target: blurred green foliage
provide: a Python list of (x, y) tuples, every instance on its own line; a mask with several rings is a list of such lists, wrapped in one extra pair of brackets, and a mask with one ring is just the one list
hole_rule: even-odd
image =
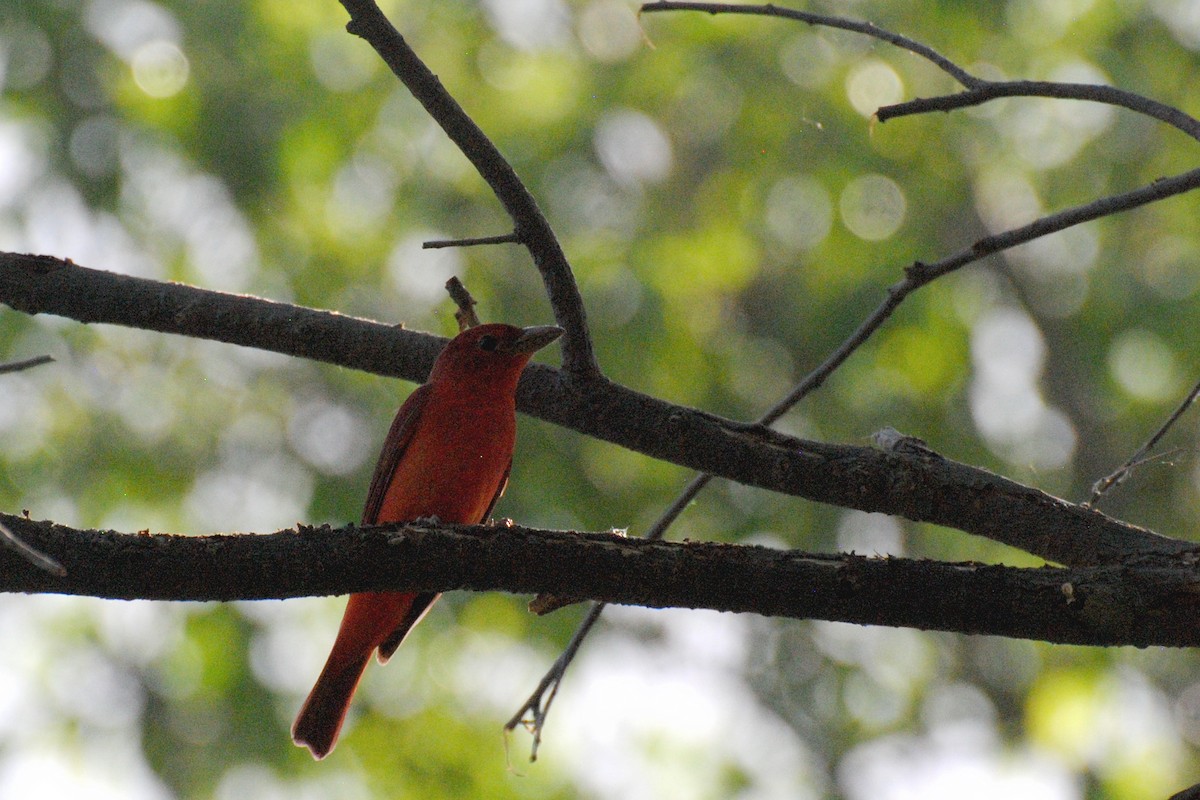
[[(594, 797), (921, 797), (1160, 798), (1200, 778), (1200, 664), (1190, 652), (1088, 649), (846, 626), (615, 609), (566, 682), (538, 764), (526, 765), (527, 737), (503, 741), (499, 729), (570, 634), (579, 610), (531, 620), (518, 597), (447, 597), (386, 669), (370, 668), (340, 749), (319, 765), (288, 743), (287, 726), (334, 636), (341, 600), (195, 606), (11, 597), (0, 606), (0, 796), (173, 798)], [(1011, 99), (951, 114), (872, 122), (877, 105), (956, 90), (949, 78), (915, 56), (859, 36), (763, 18), (636, 14), (624, 0), (396, 1), (384, 5), (399, 29), (512, 163), (547, 212), (577, 272), (605, 373), (636, 389), (742, 420), (758, 416), (850, 333), (915, 258), (929, 262), (1038, 215), (1144, 184), (1195, 164), (1196, 143), (1131, 113), (1065, 101)], [(347, 34), (338, 3), (8, 0), (0, 9), (0, 249), (57, 254), (88, 266), (291, 301), (451, 334), (454, 322), (440, 284), (460, 273), (488, 318), (526, 324), (551, 321), (535, 270), (517, 246), (421, 251), (424, 239), (502, 234), (510, 223), (482, 181), (364, 43)], [(921, 437), (938, 450), (1076, 500), (1142, 442), (1198, 376), (1200, 302), (1195, 198), (1182, 197), (1065, 232), (969, 267), (924, 289), (780, 428), (808, 437), (862, 443), (884, 425)], [(0, 498), (4, 509), (76, 525), (198, 533), (356, 520), (379, 441), (406, 388), (369, 375), (208, 343), (3, 311), (0, 348), (11, 360), (49, 352), (58, 363), (5, 378), (0, 407)], [(1111, 82), (1194, 113), (1200, 37), (1189, 2), (1128, 0), (888, 3), (868, 0), (813, 8), (869, 20), (920, 40), (982, 76)], [(497, 512), (535, 526), (645, 530), (689, 477), (685, 470), (523, 419), (512, 483)], [(1025, 564), (1030, 557), (951, 531), (824, 507), (717, 482), (679, 521), (673, 536)], [(1103, 503), (1112, 514), (1185, 539), (1197, 528), (1196, 423), (1190, 416), (1169, 436), (1170, 461), (1147, 466)]]

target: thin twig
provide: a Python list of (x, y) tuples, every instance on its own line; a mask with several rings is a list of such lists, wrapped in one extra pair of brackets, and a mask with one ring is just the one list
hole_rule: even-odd
[(507, 160), (422, 61), (372, 0), (339, 0), (351, 17), (346, 29), (368, 42), (472, 164), (500, 201), (514, 222), (516, 237), (528, 248), (541, 275), (556, 321), (565, 331), (562, 342), (563, 370), (572, 376), (587, 379), (599, 378), (600, 373), (587, 323), (585, 307), (568, 260), (551, 226), (535, 200)]
[(474, 307), (477, 303), (465, 286), (457, 276), (453, 276), (445, 283), (445, 288), (455, 302), (458, 309), (455, 313), (455, 317), (458, 323), (460, 332), (481, 324)]
[[(556, 696), (559, 685), (585, 639), (605, 608), (605, 603), (594, 603), (565, 648), (531, 694), (504, 727), (505, 731), (512, 731), (520, 724), (532, 734), (530, 761), (535, 762), (546, 718)], [(662, 540), (670, 526), (712, 479), (713, 475), (701, 473), (696, 476), (656, 521), (644, 538), (648, 540)], [(531, 606), (551, 595), (537, 595)]]
[(931, 98), (921, 98), (880, 108), (875, 115), (882, 122), (910, 115), (933, 112), (942, 112), (979, 105), (999, 98), (1010, 97), (1038, 97), (1054, 99), (1069, 99), (1090, 101), (1128, 109), (1170, 125), (1200, 141), (1200, 121), (1176, 108), (1127, 90), (1105, 85), (1039, 81), (992, 81), (977, 79), (978, 85), (962, 93)]
[(916, 262), (907, 269), (905, 279), (891, 287), (877, 308), (860, 325), (819, 367), (814, 370), (786, 397), (764, 416), (764, 424), (770, 424), (822, 384), (843, 362), (869, 339), (911, 293), (934, 280), (993, 254), (1068, 228), (1200, 187), (1200, 169), (1157, 181), (1127, 193), (1107, 197), (1040, 218), (1029, 224), (978, 240), (969, 247), (933, 263)]
[(12, 373), (27, 370), (48, 363), (52, 363), (55, 359), (49, 355), (43, 355), (19, 361), (0, 364), (0, 374)]
[[(42, 570), (63, 578), (67, 572), (59, 562), (26, 543), (12, 532), (7, 526), (0, 524), (0, 543), (22, 556), (27, 561)], [(43, 355), (23, 360), (0, 364), (0, 375), (27, 370), (54, 361), (50, 355)]]
[(466, 238), (443, 240), (431, 240), (423, 242), (422, 249), (433, 249), (457, 247), (466, 247), (510, 243), (519, 243), (520, 239), (514, 231), (513, 233), (482, 237)]
[(930, 47), (905, 36), (878, 27), (872, 23), (790, 9), (772, 5), (733, 5), (722, 3), (694, 2), (647, 2), (641, 6), (639, 13), (650, 13), (668, 11), (697, 11), (713, 15), (734, 14), (765, 16), (790, 19), (817, 26), (839, 29), (866, 35), (889, 43), (927, 59), (966, 87), (974, 87), (982, 81)]
[(600, 617), (606, 604), (602, 603), (595, 603), (577, 629), (566, 647), (552, 666), (543, 677), (534, 691), (524, 704), (504, 726), (504, 731), (512, 731), (518, 726), (524, 726), (532, 735), (530, 762), (536, 761), (545, 720), (556, 696), (558, 688), (567, 669), (574, 659), (580, 647), (594, 625)]
[(1142, 446), (1125, 462), (1110, 474), (1098, 480), (1093, 484), (1091, 498), (1084, 504), (1092, 508), (1104, 494), (1127, 478), (1133, 469), (1147, 461), (1146, 455), (1165, 435), (1192, 405), (1200, 394), (1200, 382), (1197, 383), (1168, 418)]

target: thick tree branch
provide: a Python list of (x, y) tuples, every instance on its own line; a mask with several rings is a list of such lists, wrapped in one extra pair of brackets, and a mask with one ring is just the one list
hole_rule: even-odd
[(563, 339), (563, 367), (568, 375), (589, 378), (598, 377), (599, 371), (588, 329), (584, 305), (567, 258), (543, 213), (514, 170), (497, 148), (447, 91), (436, 76), (419, 58), (372, 0), (339, 0), (352, 19), (346, 29), (367, 41), (464, 154), (491, 188), (514, 222), (516, 236), (528, 248), (540, 273), (558, 324), (566, 330)]
[(566, 593), (609, 602), (657, 607), (685, 607), (1007, 636), (1073, 644), (1194, 646), (1200, 644), (1199, 553), (1135, 558), (1122, 565), (1083, 569), (1024, 568), (849, 555), (824, 555), (727, 544), (654, 542), (614, 535), (481, 526), (304, 528), (263, 535), (180, 536), (81, 531), (0, 514), (0, 521), (33, 545), (61, 561), (69, 574), (56, 579), (14, 554), (0, 550), (0, 591), (51, 592), (121, 599), (190, 600), (269, 599), (387, 589), (435, 591), (458, 589)]
[[(928, 453), (883, 452), (873, 448), (802, 440), (653, 398), (606, 380), (589, 381), (585, 386), (563, 380), (560, 370), (533, 364), (522, 378), (517, 407), (534, 416), (657, 458), (749, 485), (848, 508), (887, 513), (955, 528), (1005, 543), (1054, 562), (1078, 566), (1112, 562), (1135, 553), (1175, 553), (1192, 547), (1189, 543), (1162, 537), (994, 474)], [(105, 322), (261, 348), (410, 380), (423, 380), (444, 339), (355, 318), (257, 299), (92, 270), (50, 257), (0, 253), (0, 301), (28, 314), (53, 313), (86, 322)]]
[(210, 291), (182, 284), (144, 279), (80, 267), (68, 259), (0, 252), (0, 302), (26, 314), (50, 313), (85, 323), (107, 323), (240, 345), (422, 382), (447, 339), (331, 312), (290, 305), (254, 297)]

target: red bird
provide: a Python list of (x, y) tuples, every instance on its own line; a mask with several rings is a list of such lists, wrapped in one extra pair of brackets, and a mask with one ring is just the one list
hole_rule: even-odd
[[(435, 517), (444, 522), (478, 524), (487, 520), (508, 479), (515, 440), (515, 393), (518, 379), (533, 353), (557, 339), (563, 330), (555, 326), (520, 328), (503, 324), (486, 324), (467, 329), (450, 342), (437, 358), (427, 382), (412, 393), (398, 411), (387, 436), (372, 479), (362, 518), (364, 526)], [(370, 592), (351, 595), (332, 652), (292, 727), (292, 739), (319, 760), (332, 751), (358, 683), (372, 653), (377, 651), (379, 661), (384, 664), (440, 595), (432, 592)]]

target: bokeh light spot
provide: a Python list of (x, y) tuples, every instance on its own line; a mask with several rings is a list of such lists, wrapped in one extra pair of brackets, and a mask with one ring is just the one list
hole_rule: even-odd
[(865, 117), (870, 117), (881, 107), (899, 102), (903, 98), (904, 89), (903, 82), (893, 67), (885, 62), (877, 60), (867, 60), (851, 69), (846, 79), (846, 89), (848, 98), (852, 106)]
[(839, 204), (842, 218), (846, 227), (859, 238), (870, 241), (878, 241), (889, 238), (900, 228), (906, 213), (906, 200), (902, 190), (892, 179), (876, 174), (868, 174), (852, 180), (841, 193)]
[(132, 58), (131, 67), (135, 83), (145, 94), (157, 99), (168, 98), (180, 92), (187, 83), (189, 72), (189, 62), (180, 48), (172, 42), (159, 40), (145, 44), (138, 48)]

